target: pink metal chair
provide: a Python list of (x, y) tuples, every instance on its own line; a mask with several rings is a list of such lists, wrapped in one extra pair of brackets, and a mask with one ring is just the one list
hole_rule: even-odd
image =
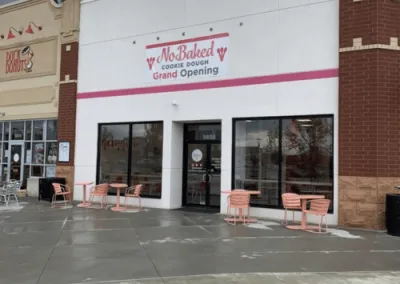
[[(241, 191), (233, 191), (228, 195), (227, 199), (228, 203), (227, 212), (227, 216), (226, 221), (230, 224), (236, 225), (237, 218), (235, 218), (239, 215), (239, 220), (246, 224), (246, 217), (243, 210), (247, 209), (248, 211), (247, 215), (247, 219), (249, 218), (250, 206), (250, 196), (248, 193)], [(235, 214), (231, 215), (233, 218), (230, 217), (230, 210), (234, 208), (234, 213)], [(236, 214), (238, 209), (239, 213), (239, 214)], [(233, 223), (231, 222), (232, 218), (233, 219)]]
[[(319, 224), (319, 233), (321, 233), (322, 232), (321, 227), (322, 222), (324, 217), (327, 215), (329, 207), (331, 201), (328, 199), (314, 199), (316, 200), (311, 200), (306, 202), (310, 204), (310, 208), (307, 210), (302, 211), (306, 213), (305, 223), (307, 228), (307, 214), (315, 215), (321, 217)], [(327, 221), (325, 217), (325, 229), (326, 233), (328, 229)]]
[(292, 193), (284, 193), (283, 195), (282, 193), (282, 198), (283, 206), (285, 210), (284, 215), (284, 222), (282, 222), (286, 225), (288, 224), (287, 215), (287, 211), (290, 210), (293, 212), (293, 216), (292, 221), (294, 221), (295, 211), (297, 210), (301, 210), (301, 200), (298, 194)]
[(101, 184), (93, 186), (90, 193), (89, 200), (90, 205), (92, 205), (93, 202), (95, 197), (100, 197), (101, 199), (101, 208), (105, 207), (103, 206), (105, 203), (106, 207), (105, 205), (106, 208), (108, 204), (107, 197), (108, 199), (109, 184), (105, 183), (103, 184)]
[[(67, 206), (67, 202), (70, 202), (68, 203), (72, 204), (71, 192), (70, 188), (66, 185), (61, 184), (57, 183), (52, 183), (52, 185), (54, 189), (54, 193), (52, 197), (52, 202), (51, 204), (52, 208), (60, 207), (62, 208)], [(64, 200), (64, 206), (57, 206), (57, 196), (62, 196)], [(66, 198), (67, 196), (67, 200)]]
[(139, 210), (141, 210), (142, 209), (141, 200), (140, 194), (143, 188), (143, 185), (141, 184), (137, 184), (139, 185), (132, 186), (127, 188), (125, 192), (125, 207), (127, 207), (127, 202), (128, 198), (137, 198), (139, 203)]

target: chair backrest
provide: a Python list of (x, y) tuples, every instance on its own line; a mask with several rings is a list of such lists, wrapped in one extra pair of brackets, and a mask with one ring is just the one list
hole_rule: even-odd
[(282, 196), (283, 207), (286, 209), (294, 208), (298, 208), (301, 207), (301, 201), (299, 195), (294, 193), (283, 193)]
[(311, 211), (320, 215), (326, 215), (328, 212), (329, 206), (331, 201), (328, 199), (315, 199), (310, 201), (310, 211)]
[(62, 184), (56, 183), (52, 183), (55, 193), (58, 194), (63, 192), (61, 185)]
[(231, 206), (245, 208), (249, 207), (250, 199), (250, 194), (248, 194), (244, 192), (231, 192), (228, 196), (228, 205)]
[(102, 194), (107, 195), (108, 193), (109, 188), (109, 184), (105, 183), (101, 184), (95, 186), (95, 190), (97, 194)]
[(139, 196), (140, 196), (140, 194), (142, 190), (143, 186), (142, 184), (139, 184), (134, 187), (135, 188), (134, 191), (134, 195)]

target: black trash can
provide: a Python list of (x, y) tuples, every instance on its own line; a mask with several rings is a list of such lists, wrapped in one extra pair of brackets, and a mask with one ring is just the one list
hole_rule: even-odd
[(396, 194), (390, 193), (386, 195), (386, 224), (387, 232), (389, 235), (396, 236), (400, 237), (400, 194)]
[[(56, 177), (52, 178), (40, 178), (39, 181), (39, 189), (38, 200), (40, 201), (41, 199), (49, 201), (51, 201), (54, 193), (54, 189), (52, 185), (52, 183), (56, 183), (65, 184), (66, 181), (65, 178), (59, 178)], [(60, 196), (56, 198), (58, 200), (63, 198)]]

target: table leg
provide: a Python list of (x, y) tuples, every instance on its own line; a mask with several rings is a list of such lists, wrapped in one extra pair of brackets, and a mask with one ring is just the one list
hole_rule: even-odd
[(120, 207), (120, 188), (117, 188), (117, 195), (116, 202), (116, 206), (111, 208), (112, 211), (123, 211), (127, 209), (124, 207)]
[(86, 185), (83, 185), (83, 205), (86, 206)]
[(117, 192), (117, 194), (116, 207), (118, 211), (120, 208), (120, 190), (118, 187)]
[(307, 208), (306, 209), (307, 201), (308, 200), (304, 199), (302, 201), (302, 212), (301, 227), (303, 230), (306, 229), (306, 213), (304, 212)]
[(86, 185), (83, 185), (83, 201), (82, 203), (77, 205), (79, 207), (88, 207), (92, 204), (86, 203)]

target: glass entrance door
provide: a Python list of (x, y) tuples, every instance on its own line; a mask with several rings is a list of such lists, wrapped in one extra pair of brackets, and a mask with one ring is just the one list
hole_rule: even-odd
[(220, 124), (202, 124), (200, 125), (187, 125), (185, 131), (185, 139), (184, 164), (183, 197), (183, 205), (192, 205), (212, 207), (220, 207), (221, 175), (221, 154), (220, 131)]
[(24, 154), (23, 147), (23, 143), (22, 143), (13, 142), (9, 144), (8, 155), (8, 162), (10, 171), (9, 172), (9, 179), (11, 180), (15, 180), (22, 181), (23, 175), (23, 152)]
[(208, 148), (207, 144), (188, 144), (187, 147), (186, 162), (187, 160), (186, 183), (186, 203), (190, 204), (201, 205), (207, 205), (208, 185), (209, 181), (208, 172)]

